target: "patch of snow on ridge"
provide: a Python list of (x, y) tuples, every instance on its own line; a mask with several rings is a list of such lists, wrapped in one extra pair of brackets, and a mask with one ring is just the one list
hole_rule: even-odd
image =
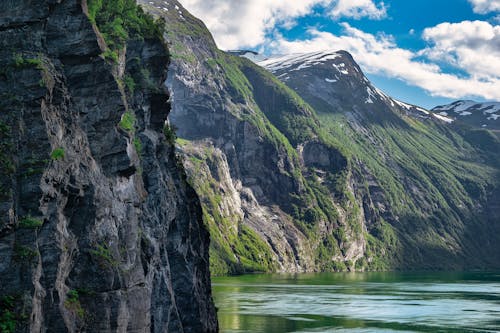
[(425, 114), (429, 115), (430, 113), (429, 111), (421, 107), (416, 107), (417, 110), (423, 112)]
[(325, 78), (325, 81), (331, 83), (333, 83), (338, 82), (336, 81), (338, 80), (334, 79)]
[(497, 120), (500, 116), (500, 115), (494, 114), (492, 114), (486, 119), (491, 120)]
[(467, 111), (464, 111), (460, 113), (460, 116), (465, 116), (472, 115), (472, 113)]
[(324, 62), (329, 60), (333, 60), (337, 58), (342, 57), (342, 54), (335, 52), (323, 51), (321, 52), (310, 53), (304, 54), (294, 54), (278, 56), (269, 58), (262, 61), (256, 62), (261, 66), (266, 68), (272, 72), (293, 67), (294, 66), (298, 66), (297, 70), (307, 68)]
[(413, 106), (409, 104), (396, 100), (394, 100), (396, 104), (397, 104), (401, 107), (407, 110), (410, 110)]
[(452, 123), (453, 121), (453, 119), (443, 116), (439, 114), (433, 114), (434, 117), (447, 123)]

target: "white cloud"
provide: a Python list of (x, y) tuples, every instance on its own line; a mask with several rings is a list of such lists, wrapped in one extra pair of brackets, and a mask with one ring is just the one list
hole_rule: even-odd
[(500, 73), (495, 73), (487, 78), (473, 75), (466, 78), (443, 72), (437, 64), (419, 60), (421, 54), (404, 49), (398, 47), (390, 36), (381, 35), (377, 36), (364, 32), (351, 26), (344, 22), (345, 35), (339, 36), (326, 32), (319, 31), (315, 29), (310, 29), (311, 38), (307, 40), (300, 40), (290, 41), (278, 36), (276, 41), (271, 44), (278, 53), (298, 53), (329, 49), (338, 50), (342, 49), (350, 52), (365, 71), (374, 74), (378, 74), (398, 79), (428, 91), (431, 95), (452, 98), (459, 98), (471, 96), (476, 96), (488, 99), (500, 99)]
[(458, 23), (443, 23), (431, 28), (424, 29), (423, 38), (432, 45), (426, 49), (421, 53), (436, 61), (445, 59), (453, 65), (467, 72), (473, 77), (479, 79), (488, 80), (500, 77), (500, 26), (494, 26), (487, 22), (481, 21), (465, 21)]
[(310, 14), (314, 6), (319, 5), (328, 6), (333, 0), (305, 0), (295, 1), (271, 0), (180, 0), (184, 7), (194, 15), (203, 20), (213, 35), (219, 47), (223, 49), (231, 49), (247, 47), (254, 47), (264, 42), (267, 33), (280, 24), (284, 24), (287, 28), (293, 26), (292, 20), (305, 15)]
[(336, 18), (343, 17), (347, 17), (352, 18), (359, 19), (363, 17), (368, 17), (372, 19), (381, 19), (387, 17), (387, 10), (385, 5), (382, 1), (378, 6), (371, 0), (338, 0), (335, 5), (331, 12), (332, 16)]
[(473, 10), (475, 13), (482, 14), (486, 14), (492, 12), (499, 12), (500, 10), (500, 0), (468, 0), (473, 6)]
[(374, 19), (380, 19), (386, 16), (386, 8), (383, 2), (377, 5), (371, 0), (295, 0), (291, 1), (281, 0), (180, 0), (183, 6), (205, 23), (213, 35), (219, 47), (223, 49), (232, 49), (250, 47), (254, 47), (265, 42), (266, 35), (278, 26), (286, 28), (293, 27), (296, 19), (312, 13), (314, 6), (320, 6), (331, 9), (332, 18), (345, 17), (357, 18), (366, 17)]

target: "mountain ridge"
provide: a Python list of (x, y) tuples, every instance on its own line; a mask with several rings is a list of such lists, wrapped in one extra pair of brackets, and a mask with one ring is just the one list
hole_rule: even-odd
[(459, 122), (478, 128), (483, 128), (496, 131), (500, 131), (500, 121), (498, 120), (500, 117), (500, 102), (478, 102), (471, 100), (461, 100), (448, 104), (434, 107), (431, 111), (440, 115), (450, 117)]

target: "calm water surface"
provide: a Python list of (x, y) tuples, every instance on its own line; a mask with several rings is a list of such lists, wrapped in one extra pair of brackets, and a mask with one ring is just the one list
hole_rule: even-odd
[(213, 283), (215, 303), (218, 308), (219, 321), (222, 333), (340, 332), (500, 332), (500, 273), (455, 273), (451, 274), (435, 273), (430, 274), (370, 273), (327, 274), (283, 275), (249, 275), (237, 277), (214, 278)]

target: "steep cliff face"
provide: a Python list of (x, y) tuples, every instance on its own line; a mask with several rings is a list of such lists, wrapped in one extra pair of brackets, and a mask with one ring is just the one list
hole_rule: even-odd
[[(226, 54), (218, 49), (202, 22), (191, 16), (177, 1), (143, 1), (145, 8), (156, 15), (166, 18), (167, 37), (172, 51), (171, 75), (168, 82), (173, 92), (173, 109), (170, 120), (177, 128), (178, 144), (184, 155), (188, 174), (203, 203), (205, 219), (210, 228), (212, 239), (211, 257), (212, 273), (218, 274), (251, 271), (314, 271), (326, 269), (346, 269), (346, 262), (351, 266), (364, 252), (364, 235), (354, 229), (362, 229), (362, 221), (353, 215), (344, 198), (333, 199), (328, 188), (316, 175), (316, 161), (331, 174), (332, 184), (347, 172), (347, 161), (341, 152), (320, 140), (319, 124), (313, 110), (289, 89), (269, 73), (248, 60)], [(314, 161), (314, 151), (322, 151), (326, 160)]]
[[(169, 60), (168, 52), (159, 38), (144, 33), (145, 25), (130, 30), (123, 21), (117, 23), (116, 29), (123, 28), (121, 44), (113, 44), (109, 34), (100, 30), (100, 21), (88, 10), (96, 10), (96, 3), (75, 0), (55, 1), (0, 2), (0, 170), (1, 174), (0, 211), (0, 327), (3, 332), (215, 332), (217, 328), (215, 310), (211, 300), (208, 261), (209, 236), (202, 223), (202, 213), (197, 195), (189, 185), (176, 157), (174, 145), (165, 138), (164, 124), (169, 112), (168, 95), (163, 85)], [(146, 24), (154, 23), (129, 0), (127, 14)]]

